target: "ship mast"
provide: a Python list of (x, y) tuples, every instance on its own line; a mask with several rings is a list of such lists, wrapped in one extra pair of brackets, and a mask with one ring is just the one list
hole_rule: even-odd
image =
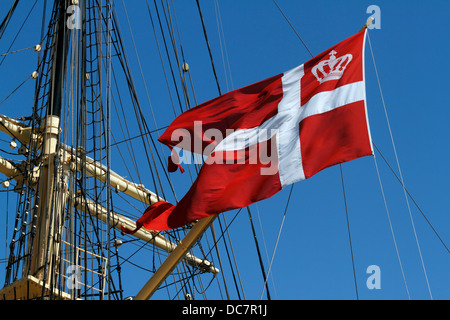
[(65, 8), (64, 1), (59, 1), (59, 11), (57, 23), (57, 31), (54, 39), (55, 43), (54, 59), (52, 65), (50, 93), (49, 104), (47, 108), (47, 113), (41, 124), (41, 129), (43, 133), (42, 162), (40, 173), (38, 189), (40, 193), (37, 201), (38, 207), (36, 227), (37, 233), (32, 243), (33, 248), (31, 258), (30, 273), (34, 275), (40, 280), (45, 282), (50, 281), (49, 276), (45, 280), (46, 268), (52, 269), (52, 266), (45, 263), (53, 254), (55, 237), (59, 236), (58, 224), (52, 223), (52, 220), (56, 222), (60, 221), (67, 196), (67, 178), (56, 168), (55, 163), (57, 150), (62, 100), (62, 93), (64, 82), (65, 64), (70, 33), (66, 32), (65, 23)]
[[(68, 0), (56, 0), (53, 33), (47, 49), (51, 48), (51, 64), (49, 65), (48, 100), (45, 104), (46, 110), (39, 123), (30, 127), (19, 121), (0, 115), (0, 130), (20, 142), (23, 148), (36, 150), (37, 156), (30, 161), (30, 155), (25, 163), (27, 170), (13, 162), (0, 157), (0, 172), (17, 182), (16, 191), (22, 194), (24, 189), (31, 191), (25, 200), (32, 205), (32, 218), (26, 219), (26, 214), (18, 214), (24, 222), (21, 234), (26, 235), (26, 254), (13, 254), (14, 248), (12, 244), (9, 265), (16, 265), (13, 275), (7, 274), (6, 286), (0, 290), (0, 299), (30, 299), (48, 297), (52, 299), (73, 299), (79, 296), (75, 289), (66, 294), (64, 282), (68, 280), (61, 272), (67, 263), (71, 263), (63, 254), (73, 251), (73, 263), (80, 265), (79, 259), (84, 255), (84, 261), (91, 258), (98, 260), (102, 273), (98, 276), (107, 282), (111, 261), (109, 251), (105, 254), (100, 246), (98, 254), (85, 247), (81, 247), (67, 242), (68, 232), (65, 225), (71, 218), (71, 210), (77, 210), (103, 223), (108, 236), (106, 250), (110, 250), (110, 228), (119, 229), (123, 226), (133, 230), (136, 224), (130, 219), (114, 211), (110, 205), (109, 196), (106, 204), (88, 198), (84, 193), (86, 189), (81, 181), (78, 193), (69, 185), (76, 179), (84, 182), (89, 177), (118, 193), (123, 193), (147, 205), (163, 199), (140, 184), (130, 182), (110, 169), (110, 162), (105, 166), (96, 159), (88, 157), (86, 148), (87, 132), (85, 124), (79, 131), (80, 147), (71, 147), (60, 140), (65, 101), (66, 79), (70, 80), (69, 59), (69, 49), (78, 35), (66, 27)], [(167, 239), (159, 233), (142, 228), (135, 233), (135, 237), (176, 256), (176, 262), (171, 254), (169, 261), (163, 265), (171, 264), (169, 274), (182, 259), (188, 264), (204, 272), (210, 272), (216, 275), (219, 271), (209, 261), (199, 258), (188, 252), (205, 228), (188, 245), (185, 239), (176, 244)], [(88, 103), (87, 92), (92, 90), (92, 80), (88, 76), (100, 71), (88, 67), (86, 62), (92, 57), (87, 56), (87, 38), (100, 30), (89, 31), (86, 27), (86, 1), (83, 1), (83, 20), (81, 32), (81, 64), (79, 122), (88, 123), (86, 108)], [(105, 289), (109, 295), (113, 288), (108, 285), (100, 284), (100, 296), (103, 300)], [(188, 234), (187, 240), (205, 222), (201, 221)], [(19, 269), (19, 261), (23, 261), (21, 278), (15, 275)], [(84, 267), (83, 272), (95, 271)], [(33, 117), (38, 118), (34, 111)]]

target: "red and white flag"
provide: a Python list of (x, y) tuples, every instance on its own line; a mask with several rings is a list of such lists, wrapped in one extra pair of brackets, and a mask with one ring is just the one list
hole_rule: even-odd
[[(337, 164), (373, 154), (365, 102), (364, 57), (365, 29), (303, 64), (284, 73), (220, 96), (185, 112), (175, 119), (158, 140), (175, 151), (179, 148), (208, 156), (191, 188), (176, 206), (162, 201), (150, 206), (138, 221), (134, 231), (123, 228), (124, 232), (133, 233), (142, 226), (150, 230), (165, 230), (183, 226), (195, 220), (226, 211), (247, 206), (253, 203), (270, 197), (288, 185), (307, 178), (326, 168)], [(172, 164), (173, 172), (178, 167)]]

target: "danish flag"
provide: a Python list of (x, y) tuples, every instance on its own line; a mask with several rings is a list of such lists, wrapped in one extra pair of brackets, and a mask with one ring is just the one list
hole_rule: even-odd
[[(230, 210), (244, 207), (271, 196), (292, 183), (309, 178), (325, 168), (361, 157), (374, 154), (367, 117), (364, 72), (364, 48), (366, 29), (329, 49), (296, 68), (246, 87), (232, 91), (188, 110), (175, 119), (158, 140), (170, 147), (174, 154), (176, 147), (208, 156), (191, 188), (176, 206), (163, 201), (150, 205), (138, 222), (135, 230), (121, 229), (125, 232), (132, 233), (142, 227), (151, 230), (165, 230), (180, 227), (198, 219)], [(177, 158), (169, 157), (171, 161), (178, 165)], [(178, 167), (172, 164), (173, 172)]]

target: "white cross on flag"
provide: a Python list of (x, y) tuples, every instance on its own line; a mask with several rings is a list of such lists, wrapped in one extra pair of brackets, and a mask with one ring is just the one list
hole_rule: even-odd
[(230, 210), (243, 207), (272, 196), (286, 186), (312, 176), (325, 168), (361, 157), (373, 154), (365, 102), (364, 57), (365, 29), (292, 70), (240, 89), (235, 90), (188, 110), (175, 119), (158, 140), (173, 149), (174, 158), (169, 157), (169, 171), (175, 171), (178, 158), (175, 151), (181, 149), (208, 156), (191, 188), (176, 206), (163, 201), (151, 205), (137, 222), (137, 227), (133, 231), (122, 229), (130, 234), (143, 226), (150, 230), (165, 230), (183, 226), (195, 220)]

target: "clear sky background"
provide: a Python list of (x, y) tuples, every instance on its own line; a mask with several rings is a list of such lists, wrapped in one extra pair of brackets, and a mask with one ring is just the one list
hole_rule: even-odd
[[(444, 244), (450, 247), (450, 171), (448, 167), (450, 156), (450, 105), (447, 94), (450, 83), (448, 21), (450, 2), (445, 0), (421, 1), (307, 1), (277, 0), (278, 4), (312, 53), (316, 55), (357, 32), (372, 14), (366, 11), (371, 4), (380, 8), (379, 29), (368, 30), (376, 65), (376, 70), (367, 38), (366, 42), (365, 63), (368, 113), (373, 142), (398, 175), (398, 168), (382, 98), (385, 104), (393, 139), (405, 185), (414, 200), (409, 197), (407, 203), (404, 190), (379, 153), (375, 153), (388, 211), (385, 206), (373, 157), (365, 157), (342, 165), (349, 226), (348, 230), (340, 167), (327, 168), (310, 179), (295, 184), (285, 216), (290, 187), (271, 198), (251, 206), (267, 272), (281, 226), (282, 226), (269, 281), (271, 297), (277, 299), (357, 299), (352, 262), (353, 254), (358, 299), (450, 299), (450, 254)], [(201, 0), (201, 5), (221, 89), (225, 92), (253, 83), (288, 70), (309, 60), (311, 56), (272, 0), (243, 0), (209, 1)], [(125, 1), (155, 115), (158, 128), (167, 126), (174, 117), (163, 78), (145, 1)], [(204, 102), (218, 95), (195, 1), (173, 0), (184, 53), (190, 68), (198, 102)], [(229, 228), (247, 299), (259, 299), (263, 289), (260, 269), (246, 211), (242, 211)], [(0, 102), (35, 69), (36, 56), (30, 49), (11, 64), (8, 57), (1, 66)], [(15, 117), (29, 113), (33, 96), (21, 94), (35, 85), (29, 82), (0, 106), (0, 113)], [(31, 16), (11, 50), (17, 50), (34, 45), (40, 40), (40, 7)], [(28, 0), (20, 5), (0, 44), (0, 54), (6, 52), (34, 0)], [(121, 30), (130, 49), (128, 53), (143, 107), (148, 108), (148, 103), (135, 56), (126, 18), (121, 18)], [(6, 258), (6, 195), (1, 193), (0, 201), (0, 258)], [(367, 267), (377, 265), (380, 271), (381, 288), (370, 290), (366, 284), (368, 278)], [(134, 295), (150, 274), (134, 279), (132, 273), (125, 276), (128, 295)], [(192, 181), (178, 172), (173, 174), (179, 196), (184, 194)], [(1, 0), (0, 17), (4, 16), (13, 1)], [(9, 226), (14, 216), (15, 202), (12, 195), (9, 199)], [(115, 4), (118, 14), (124, 14), (122, 1), (116, 0)], [(150, 109), (146, 110), (151, 129), (155, 128)], [(3, 283), (5, 262), (0, 267), (0, 283)], [(220, 298), (212, 286), (209, 298)], [(235, 216), (235, 211), (224, 213), (229, 221)], [(138, 263), (146, 264), (146, 257), (141, 253)], [(8, 148), (8, 142), (1, 142), (3, 150)], [(375, 69), (378, 73), (382, 94), (379, 87)], [(352, 251), (349, 242), (349, 229), (352, 243)]]

